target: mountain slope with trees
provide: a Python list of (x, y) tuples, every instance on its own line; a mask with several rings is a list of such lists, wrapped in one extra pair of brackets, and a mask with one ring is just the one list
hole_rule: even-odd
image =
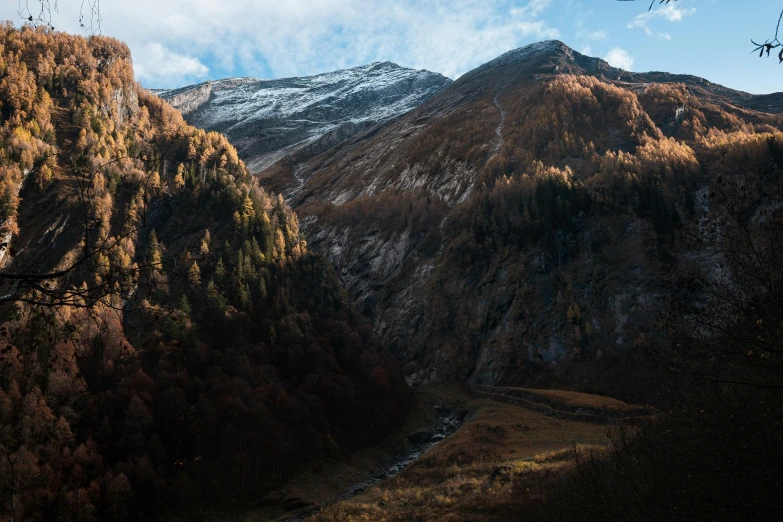
[(352, 311), (329, 264), (311, 252), (300, 234), (297, 217), (281, 198), (260, 188), (223, 135), (189, 127), (176, 110), (134, 82), (128, 47), (112, 38), (71, 36), (43, 28), (15, 29), (9, 23), (0, 27), (0, 234), (4, 245), (0, 269), (0, 503), (6, 520), (130, 520), (155, 518), (172, 508), (184, 513), (210, 504), (255, 497), (308, 461), (325, 456), (337, 456), (369, 442), (399, 424), (410, 398), (399, 363), (384, 350), (363, 318)]
[(660, 280), (689, 260), (687, 238), (709, 207), (705, 184), (725, 172), (752, 172), (778, 174), (782, 118), (775, 111), (777, 95), (759, 97), (727, 89), (692, 76), (625, 72), (551, 40), (514, 50), (464, 75), (416, 110), (373, 131), (349, 140), (303, 164), (278, 163), (269, 186), (289, 185), (292, 169), (303, 182), (289, 202), (296, 208), (312, 248), (329, 257), (354, 301), (405, 365), (409, 380), (417, 383), (453, 378), (478, 383), (549, 385), (557, 383), (599, 393), (637, 393), (634, 358), (662, 291)]

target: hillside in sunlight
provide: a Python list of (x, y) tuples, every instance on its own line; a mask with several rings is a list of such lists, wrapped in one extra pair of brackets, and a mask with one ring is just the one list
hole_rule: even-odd
[(260, 188), (223, 135), (189, 127), (178, 112), (134, 82), (129, 49), (108, 37), (82, 38), (40, 28), (14, 29), (10, 23), (0, 28), (0, 407), (0, 520), (149, 520), (174, 509), (183, 514), (209, 505), (256, 497), (307, 462), (323, 457), (337, 458), (397, 426), (411, 399), (398, 362), (382, 348), (369, 325), (350, 307), (331, 267), (303, 241), (296, 215), (281, 198)]

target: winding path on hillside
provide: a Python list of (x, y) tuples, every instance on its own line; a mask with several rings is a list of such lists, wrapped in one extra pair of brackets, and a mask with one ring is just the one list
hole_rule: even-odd
[(654, 413), (650, 410), (642, 407), (632, 406), (620, 409), (585, 406), (573, 406), (547, 397), (532, 390), (508, 387), (497, 387), (485, 385), (475, 385), (472, 390), (477, 394), (495, 400), (523, 407), (544, 415), (570, 421), (577, 421), (601, 424), (638, 424), (650, 418)]
[(488, 164), (497, 154), (503, 143), (503, 133), (502, 131), (506, 116), (506, 112), (500, 104), (499, 99), (500, 92), (497, 92), (493, 99), (493, 103), (500, 115), (500, 121), (495, 130), (496, 138), (494, 142), (492, 151), (485, 164)]

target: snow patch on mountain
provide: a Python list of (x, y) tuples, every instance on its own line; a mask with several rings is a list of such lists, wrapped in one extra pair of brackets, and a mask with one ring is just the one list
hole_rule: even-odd
[(160, 92), (159, 95), (181, 110), (190, 124), (210, 130), (217, 130), (227, 135), (251, 169), (257, 172), (302, 147), (313, 144), (321, 137), (333, 132), (344, 138), (367, 127), (400, 115), (418, 106), (451, 82), (447, 77), (429, 71), (408, 69), (389, 62), (375, 62), (364, 66), (307, 77), (266, 80), (251, 78), (231, 78)]

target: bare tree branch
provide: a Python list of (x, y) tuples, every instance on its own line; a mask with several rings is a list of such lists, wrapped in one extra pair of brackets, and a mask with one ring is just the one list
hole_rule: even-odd
[[(759, 43), (752, 39), (751, 41), (755, 48), (751, 53), (759, 52), (759, 57), (763, 57), (765, 52), (769, 56), (772, 49), (782, 48), (778, 54), (779, 63), (783, 63), (783, 44), (779, 39), (779, 34), (781, 23), (783, 20), (783, 11), (781, 11), (775, 31), (774, 37), (770, 39), (766, 39), (763, 43)], [(667, 5), (678, 0), (652, 0), (652, 1), (648, 9), (649, 12), (656, 3), (666, 5)], [(637, 0), (616, 0), (622, 2), (636, 1)]]
[[(18, 0), (18, 7), (17, 12), (22, 19), (30, 23), (34, 26), (44, 26), (54, 30), (52, 23), (53, 19), (53, 13), (59, 13), (59, 0)], [(85, 29), (91, 34), (100, 34), (102, 19), (100, 9), (100, 0), (81, 0), (79, 12), (79, 22), (81, 27)]]

